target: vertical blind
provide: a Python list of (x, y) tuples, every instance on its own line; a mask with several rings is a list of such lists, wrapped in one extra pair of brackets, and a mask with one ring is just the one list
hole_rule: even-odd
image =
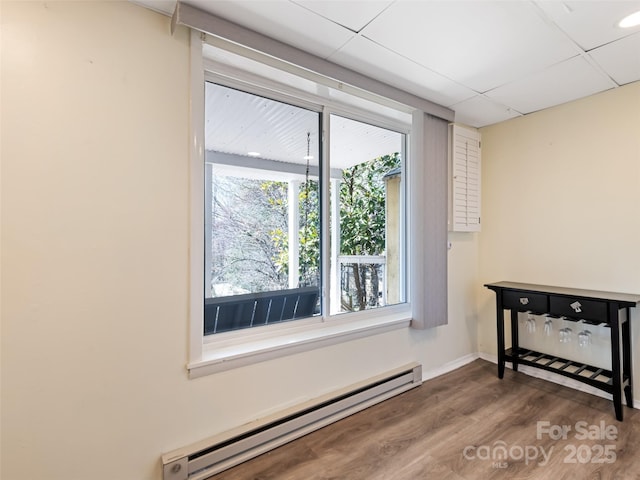
[(412, 145), (412, 155), (418, 155), (418, 161), (413, 162), (414, 169), (409, 174), (409, 181), (414, 194), (410, 219), (414, 235), (411, 240), (417, 243), (410, 248), (412, 254), (411, 269), (411, 293), (413, 313), (412, 328), (424, 329), (446, 324), (448, 319), (447, 306), (447, 214), (448, 194), (447, 183), (448, 169), (447, 164), (448, 122), (442, 119), (417, 110), (413, 116)]

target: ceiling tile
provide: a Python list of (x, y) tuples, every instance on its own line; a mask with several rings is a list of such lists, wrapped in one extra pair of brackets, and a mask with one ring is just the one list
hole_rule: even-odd
[[(459, 121), (476, 126), (486, 125), (609, 89), (618, 85), (640, 80), (640, 27), (621, 29), (616, 25), (624, 15), (640, 9), (640, 0), (566, 0), (562, 1), (440, 0), (185, 0), (191, 5), (270, 37), (455, 110)], [(130, 0), (170, 15), (176, 0)], [(266, 77), (275, 80), (272, 71)]]
[(625, 84), (640, 80), (640, 32), (636, 34), (608, 44), (591, 51), (589, 54), (619, 85)]
[(355, 0), (346, 2), (342, 0), (292, 0), (296, 3), (314, 12), (323, 17), (339, 24), (357, 33), (370, 22), (392, 3), (391, 1), (369, 0)]
[(294, 3), (277, 0), (255, 1), (246, 0), (228, 1), (217, 1), (198, 0), (187, 2), (193, 6), (245, 27), (323, 58), (328, 56), (348, 41), (354, 34), (350, 31)]
[(617, 26), (620, 20), (630, 13), (640, 10), (640, 1), (634, 0), (612, 1), (583, 1), (541, 1), (536, 3), (549, 17), (579, 45), (586, 51), (640, 31), (640, 26), (630, 29), (623, 29)]
[(503, 105), (501, 105), (481, 95), (478, 95), (474, 97), (461, 102), (451, 107), (455, 112), (455, 122), (462, 123), (476, 128), (489, 125), (520, 116), (520, 113)]
[(588, 96), (614, 87), (613, 82), (591, 65), (581, 56), (577, 56), (547, 69), (514, 82), (499, 87), (486, 93), (487, 96), (503, 104), (508, 105), (523, 113), (528, 113)]
[(171, 16), (175, 9), (176, 4), (176, 0), (129, 0), (133, 3), (150, 9), (163, 14)]
[(392, 5), (361, 32), (364, 36), (420, 64), (478, 92), (483, 92), (576, 55), (577, 48), (565, 35), (543, 19), (539, 9), (527, 2), (481, 1), (424, 2), (400, 0)]
[(448, 106), (474, 96), (475, 92), (444, 77), (418, 64), (388, 50), (363, 37), (355, 37), (328, 59), (329, 60), (368, 76), (372, 77), (443, 106)]

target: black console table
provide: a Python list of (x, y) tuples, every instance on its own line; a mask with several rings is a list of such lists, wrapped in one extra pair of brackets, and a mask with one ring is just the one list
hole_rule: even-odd
[[(519, 364), (544, 369), (579, 381), (612, 394), (616, 417), (619, 421), (623, 421), (622, 399), (623, 391), (628, 406), (633, 407), (632, 362), (632, 353), (630, 327), (630, 308), (635, 307), (640, 303), (640, 295), (596, 291), (510, 282), (506, 281), (484, 285), (496, 293), (497, 326), (498, 376), (503, 379), (506, 360), (511, 362), (516, 372)], [(599, 325), (603, 324), (611, 329), (611, 371), (548, 354), (519, 347), (518, 330), (518, 311)], [(511, 310), (511, 349), (505, 349), (504, 310)]]

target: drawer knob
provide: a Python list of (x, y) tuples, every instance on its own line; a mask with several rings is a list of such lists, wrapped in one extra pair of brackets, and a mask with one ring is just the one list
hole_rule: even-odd
[(520, 303), (523, 305), (527, 305), (529, 302), (529, 298), (527, 297), (520, 297)]

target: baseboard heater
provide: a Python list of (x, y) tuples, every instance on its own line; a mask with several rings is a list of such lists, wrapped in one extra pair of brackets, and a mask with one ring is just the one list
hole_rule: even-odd
[(422, 381), (422, 369), (420, 364), (414, 363), (358, 383), (305, 403), (243, 426), (163, 455), (163, 480), (204, 480), (218, 473), (350, 415), (420, 385)]

